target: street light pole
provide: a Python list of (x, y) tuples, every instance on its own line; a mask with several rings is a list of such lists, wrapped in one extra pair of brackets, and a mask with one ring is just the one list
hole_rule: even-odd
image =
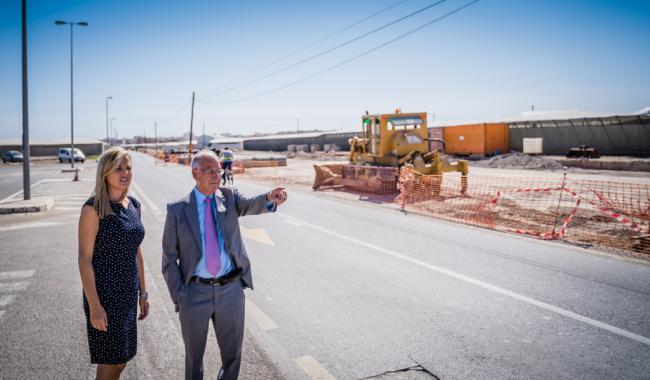
[(109, 109), (108, 100), (112, 100), (112, 96), (108, 96), (107, 98), (106, 96), (106, 144), (110, 146), (109, 139)]
[(29, 140), (28, 95), (28, 83), (27, 60), (27, 9), (26, 0), (22, 0), (22, 23), (21, 27), (22, 39), (22, 85), (23, 139), (23, 192), (24, 200), (31, 200), (30, 172), (30, 153)]
[[(110, 125), (111, 137), (111, 141), (115, 141), (116, 137), (115, 136), (115, 132), (113, 128), (113, 120), (115, 120), (115, 117), (111, 117), (110, 120)], [(112, 146), (112, 143), (111, 144)]]
[(54, 25), (70, 25), (70, 97), (71, 101), (70, 102), (71, 118), (70, 122), (71, 128), (71, 166), (74, 170), (74, 125), (73, 88), (73, 25), (82, 26), (88, 26), (88, 22), (69, 22), (57, 20)]
[(158, 148), (157, 129), (157, 122), (154, 122), (154, 136), (155, 148), (154, 165), (158, 164), (157, 163), (158, 155)]

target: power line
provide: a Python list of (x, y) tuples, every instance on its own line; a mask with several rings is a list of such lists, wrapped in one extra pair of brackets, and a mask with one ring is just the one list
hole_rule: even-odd
[(481, 0), (473, 0), (449, 12), (426, 23), (377, 46), (336, 64), (328, 67), (325, 69), (282, 86), (250, 96), (228, 101), (215, 102), (201, 101), (202, 103), (215, 104), (220, 104), (233, 103), (250, 100), (270, 94), (298, 84), (335, 69), (348, 63), (389, 45), (418, 31), (444, 19), (480, 1)]
[(377, 32), (425, 11), (448, 0), (440, 0), (429, 5), (381, 26), (344, 42), (326, 50), (287, 66), (281, 68), (268, 74), (261, 76), (238, 85), (223, 89), (205, 96), (202, 98), (207, 98), (219, 94), (237, 89), (260, 81), (268, 78), (315, 59), (366, 37)]
[[(237, 82), (255, 73), (265, 70), (286, 59), (310, 48), (356, 26), (381, 14), (400, 5), (409, 0), (402, 0), (387, 7), (364, 18), (346, 26), (309, 44), (303, 46), (279, 58), (256, 69), (252, 70), (232, 81), (226, 83), (222, 86), (227, 86)], [(217, 93), (207, 95), (208, 97)]]

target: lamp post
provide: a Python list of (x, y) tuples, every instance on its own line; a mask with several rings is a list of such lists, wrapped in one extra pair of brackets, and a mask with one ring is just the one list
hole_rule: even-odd
[(22, 138), (23, 148), (23, 192), (24, 200), (31, 200), (30, 171), (30, 158), (29, 135), (28, 90), (27, 52), (27, 7), (26, 0), (23, 0), (21, 9), (22, 11), (21, 23), (22, 49), (22, 110), (23, 134)]
[(109, 111), (108, 100), (112, 100), (112, 96), (108, 96), (107, 98), (106, 96), (106, 142), (110, 147), (109, 138)]
[(55, 21), (55, 25), (70, 25), (70, 99), (71, 99), (70, 103), (71, 117), (70, 121), (71, 125), (71, 166), (74, 170), (74, 129), (73, 96), (73, 27), (74, 25), (87, 27), (89, 23), (85, 22), (70, 22), (58, 20)]
[[(110, 129), (112, 138), (111, 141), (115, 140), (116, 139), (115, 134), (115, 132), (113, 128), (113, 120), (115, 120), (115, 117), (111, 117), (110, 120)], [(112, 143), (111, 144), (112, 146)]]

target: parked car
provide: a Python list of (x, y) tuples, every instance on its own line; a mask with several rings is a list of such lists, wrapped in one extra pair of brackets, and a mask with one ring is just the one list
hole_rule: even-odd
[[(71, 148), (59, 148), (58, 159), (60, 163), (67, 162), (71, 162)], [(74, 150), (74, 160), (76, 161), (80, 161), (81, 163), (85, 162), (86, 157), (82, 151), (76, 148)]]
[(23, 155), (21, 152), (17, 151), (7, 151), (2, 154), (2, 159), (3, 163), (10, 162), (23, 162)]

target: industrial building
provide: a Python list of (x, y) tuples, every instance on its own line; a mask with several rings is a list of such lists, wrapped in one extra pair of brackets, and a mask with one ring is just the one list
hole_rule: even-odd
[[(65, 138), (43, 139), (37, 138), (35, 139), (30, 139), (30, 156), (38, 157), (41, 156), (57, 156), (60, 148), (70, 148), (70, 138)], [(86, 155), (98, 155), (102, 153), (106, 144), (100, 140), (84, 138), (75, 138), (74, 144), (75, 148), (79, 149)], [(22, 139), (10, 139), (0, 140), (0, 152), (11, 150), (22, 151)]]
[(276, 152), (287, 151), (287, 145), (318, 145), (321, 149), (327, 144), (331, 145), (334, 144), (342, 150), (350, 150), (349, 140), (360, 132), (310, 132), (302, 133), (266, 136), (247, 138), (243, 138), (243, 146), (245, 150), (272, 151), (278, 151)]
[(533, 118), (526, 120), (518, 120), (506, 121), (509, 127), (509, 141), (510, 149), (516, 151), (523, 151), (523, 138), (541, 138), (543, 145), (542, 150), (544, 154), (556, 154), (565, 155), (571, 148), (585, 145), (597, 149), (601, 154), (610, 155), (650, 156), (650, 113), (640, 113), (631, 115), (614, 115), (575, 117), (575, 115), (566, 115), (560, 119), (554, 114), (542, 115), (547, 117), (541, 118)]

